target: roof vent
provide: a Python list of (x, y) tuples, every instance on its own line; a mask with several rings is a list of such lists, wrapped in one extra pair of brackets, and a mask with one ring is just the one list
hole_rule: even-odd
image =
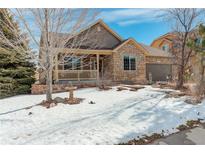
[(101, 31), (101, 27), (99, 25), (97, 28), (98, 33), (99, 32)]

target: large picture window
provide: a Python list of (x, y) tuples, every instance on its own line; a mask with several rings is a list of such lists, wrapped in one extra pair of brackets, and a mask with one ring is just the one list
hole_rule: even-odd
[(124, 56), (124, 70), (136, 70), (136, 58), (131, 56)]
[(81, 59), (78, 57), (65, 57), (64, 60), (64, 70), (80, 70), (81, 68)]

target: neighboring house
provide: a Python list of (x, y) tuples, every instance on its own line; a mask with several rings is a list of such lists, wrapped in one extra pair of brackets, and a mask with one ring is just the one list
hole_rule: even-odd
[(176, 35), (173, 33), (167, 33), (157, 38), (151, 43), (151, 47), (154, 47), (162, 50), (167, 52), (171, 52), (171, 50), (173, 49), (174, 41), (175, 37), (176, 39)]
[[(173, 55), (178, 55), (176, 54), (180, 52), (179, 51), (180, 46), (181, 45), (177, 44), (177, 37), (176, 33), (171, 33), (167, 33), (155, 39), (151, 44), (152, 47), (160, 49), (164, 51)], [(199, 68), (198, 63), (199, 63), (196, 56), (195, 52), (194, 51), (191, 55), (187, 65), (186, 74), (186, 79), (187, 81), (191, 81), (194, 80), (194, 79), (198, 73), (195, 73), (199, 71), (198, 68)], [(200, 43), (201, 41), (202, 40), (198, 37), (198, 33), (197, 31), (193, 31), (190, 36), (190, 37), (195, 38), (196, 42)], [(174, 65), (175, 62), (173, 60), (173, 66), (174, 70), (173, 75), (174, 76), (176, 77), (175, 79), (177, 79), (177, 70), (177, 65)]]
[[(67, 44), (63, 50), (62, 48), (62, 53), (69, 53), (69, 56), (64, 58), (70, 59), (70, 63), (62, 65), (56, 65), (53, 71), (54, 77), (53, 79), (55, 83), (66, 83), (69, 81), (76, 81), (80, 82), (93, 81), (98, 81), (102, 80), (105, 81), (131, 83), (146, 83), (151, 73), (153, 81), (163, 81), (167, 80), (167, 76), (172, 74), (172, 58), (171, 54), (162, 50), (149, 46), (139, 43), (132, 38), (124, 40), (106, 24), (102, 20), (98, 20), (98, 21), (92, 24), (88, 27), (77, 34), (73, 39), (69, 40)], [(73, 40), (77, 40), (87, 33), (85, 31), (89, 31), (87, 39), (83, 42), (81, 42), (81, 45), (75, 48), (75, 44), (71, 50), (71, 45), (70, 45)], [(39, 75), (40, 83), (43, 83), (45, 77), (42, 71)], [(42, 52), (40, 52), (40, 56), (42, 59)], [(73, 57), (69, 57), (71, 52)], [(90, 45), (95, 43), (95, 46)]]

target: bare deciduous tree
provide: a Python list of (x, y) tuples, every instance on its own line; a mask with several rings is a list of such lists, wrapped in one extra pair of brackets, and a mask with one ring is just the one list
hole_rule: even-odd
[[(65, 59), (66, 56), (71, 58), (76, 54), (73, 52), (69, 52), (69, 54), (66, 54), (61, 51), (66, 48), (70, 50), (81, 48), (85, 43), (91, 45), (93, 49), (98, 48), (94, 41), (89, 43), (88, 35), (89, 31), (84, 32), (83, 36), (79, 37), (75, 34), (79, 34), (79, 32), (89, 24), (95, 20), (98, 13), (97, 9), (50, 9), (44, 8), (46, 9), (11, 9), (10, 12), (21, 26), (28, 38), (31, 45), (31, 49), (26, 49), (22, 47), (23, 50), (27, 50), (27, 54), (37, 61), (40, 68), (45, 72), (47, 89), (46, 94), (46, 100), (51, 102), (52, 98), (52, 86), (53, 74), (52, 72), (56, 62), (58, 65), (67, 63), (71, 62), (67, 59)], [(15, 44), (19, 42), (12, 42), (11, 42), (2, 34), (0, 34), (0, 39), (6, 44), (11, 47), (16, 48)], [(8, 24), (4, 26), (6, 26), (13, 31), (14, 34), (18, 32), (13, 24)], [(39, 49), (40, 57), (36, 58), (36, 54), (32, 53), (33, 48)], [(28, 40), (22, 39), (18, 41), (24, 43), (28, 43)], [(87, 55), (83, 55), (84, 57)], [(58, 60), (55, 59), (58, 58)]]
[(200, 9), (190, 8), (175, 8), (173, 9), (165, 9), (166, 17), (173, 25), (173, 33), (175, 36), (173, 44), (173, 53), (175, 61), (174, 61), (177, 66), (178, 70), (178, 76), (176, 88), (178, 89), (182, 88), (184, 83), (185, 71), (189, 62), (190, 58), (193, 54), (193, 50), (186, 46), (190, 37), (192, 37), (194, 30), (196, 27), (198, 23), (198, 18), (200, 17), (201, 11)]

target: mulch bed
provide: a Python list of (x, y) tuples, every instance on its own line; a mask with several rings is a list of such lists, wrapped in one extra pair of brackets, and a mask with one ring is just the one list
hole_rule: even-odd
[(137, 91), (137, 90), (145, 88), (144, 86), (134, 85), (122, 85), (124, 86), (117, 87), (117, 91), (129, 90), (130, 91)]
[(190, 120), (186, 122), (186, 124), (179, 125), (177, 128), (179, 131), (182, 131), (190, 129), (197, 127), (201, 124), (203, 123), (200, 121), (204, 119), (199, 119), (197, 120)]
[(63, 98), (65, 99), (58, 97), (57, 97), (51, 101), (45, 101), (45, 100), (40, 103), (39, 105), (40, 105), (47, 108), (51, 108), (55, 106), (57, 106), (57, 104), (62, 103), (63, 104), (67, 104), (71, 105), (78, 104), (84, 100), (83, 98), (74, 98), (74, 100), (72, 101), (67, 98)]
[(113, 88), (109, 86), (107, 86), (103, 84), (103, 85), (98, 86), (99, 90), (109, 90)]
[(161, 134), (155, 133), (150, 136), (145, 136), (139, 139), (133, 139), (129, 141), (126, 143), (121, 143), (118, 145), (144, 145), (149, 144), (156, 140), (157, 139), (159, 139), (165, 137)]
[[(163, 133), (159, 134), (157, 133), (153, 133), (153, 134), (149, 136), (145, 135), (144, 136), (144, 137), (136, 139), (129, 140), (128, 142), (123, 143), (119, 143), (119, 145), (145, 145), (153, 143), (155, 140), (160, 139), (166, 137), (167, 137), (166, 135), (165, 137)], [(199, 126), (199, 125), (203, 123), (200, 121), (204, 119), (199, 119), (197, 120), (190, 120), (185, 123), (187, 124), (179, 125), (176, 129), (180, 130), (179, 131), (179, 132), (173, 133), (169, 135), (167, 135), (169, 136), (173, 134), (179, 133), (180, 131), (188, 130)]]
[(62, 103), (65, 104), (70, 104), (68, 105), (80, 104), (81, 101), (85, 99), (79, 98), (75, 98), (72, 100), (67, 99), (69, 98), (65, 98), (65, 102)]

